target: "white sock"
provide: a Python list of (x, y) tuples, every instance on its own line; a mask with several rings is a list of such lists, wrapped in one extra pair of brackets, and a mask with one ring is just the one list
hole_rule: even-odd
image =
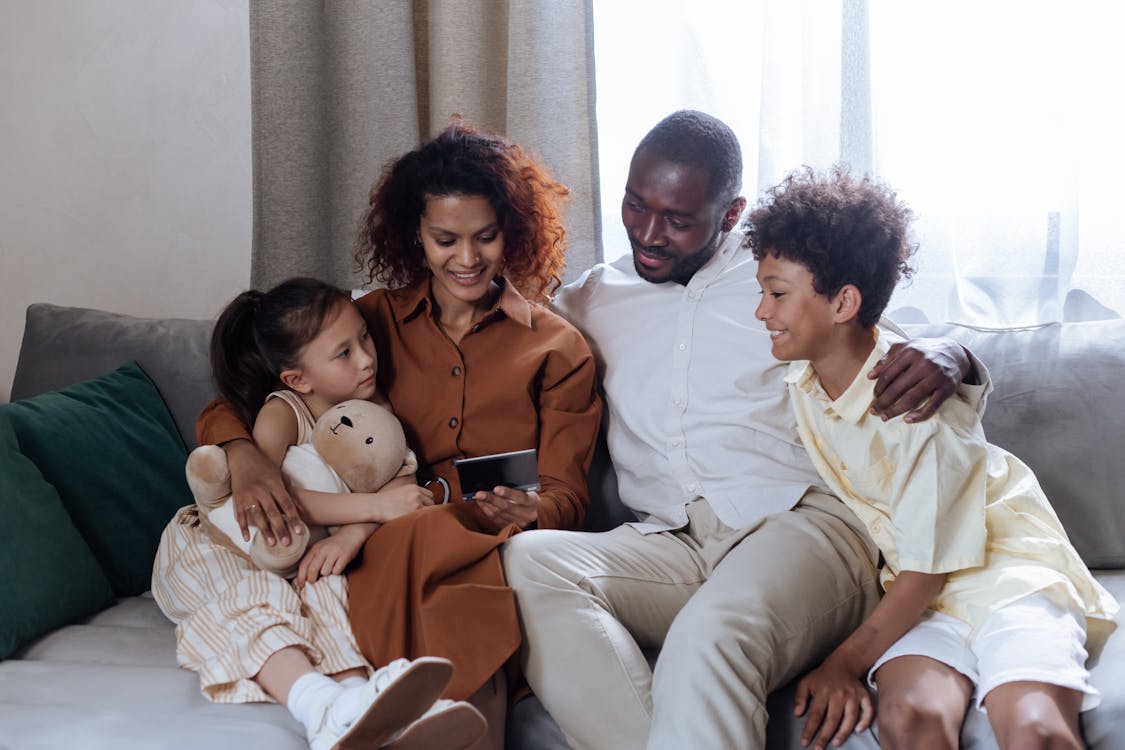
[(325, 707), (332, 702), (342, 689), (338, 683), (323, 674), (310, 672), (297, 679), (290, 689), (287, 701), (287, 706), (293, 716), (308, 730), (312, 729), (312, 723), (319, 720)]
[(367, 683), (368, 678), (358, 676), (357, 674), (336, 682), (344, 688), (349, 688), (361, 686)]

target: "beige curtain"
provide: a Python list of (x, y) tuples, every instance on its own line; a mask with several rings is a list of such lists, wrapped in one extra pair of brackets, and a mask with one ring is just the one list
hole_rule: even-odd
[(554, 175), (573, 190), (567, 218), (569, 233), (568, 280), (601, 258), (595, 110), (591, 0), (323, 0), (250, 0), (254, 204), (252, 284), (260, 289), (293, 275), (312, 275), (348, 288), (362, 284), (352, 257), (354, 239), (370, 187), (389, 161), (440, 131), (455, 112), (484, 130), (503, 134), (542, 157)]

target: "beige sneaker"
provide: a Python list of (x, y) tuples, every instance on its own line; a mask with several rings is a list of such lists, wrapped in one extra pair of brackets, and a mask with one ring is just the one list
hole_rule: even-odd
[(461, 750), (469, 747), (480, 739), (487, 731), (487, 722), (481, 713), (468, 702), (442, 699), (436, 701), (424, 714), (392, 737), (384, 747), (388, 750)]
[(447, 659), (436, 657), (422, 657), (414, 660), (398, 659), (376, 670), (364, 685), (343, 689), (327, 707), (308, 735), (310, 750), (343, 750), (380, 747), (397, 732), (413, 722), (430, 709), (451, 678), (454, 666)]

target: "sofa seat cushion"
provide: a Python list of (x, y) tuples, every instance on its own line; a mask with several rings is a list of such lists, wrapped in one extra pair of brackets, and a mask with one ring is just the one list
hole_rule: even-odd
[(174, 630), (149, 595), (128, 598), (82, 623), (60, 629), (36, 641), (16, 657), (0, 664), (0, 746), (34, 749), (67, 747), (128, 749), (158, 747), (169, 750), (239, 750), (250, 747), (302, 750), (308, 746), (302, 728), (281, 705), (269, 704), (226, 705), (207, 702), (200, 691), (198, 675), (176, 667)]

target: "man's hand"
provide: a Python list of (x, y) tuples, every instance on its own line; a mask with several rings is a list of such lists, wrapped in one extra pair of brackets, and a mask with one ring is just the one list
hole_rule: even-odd
[(862, 732), (869, 728), (875, 715), (874, 706), (866, 685), (862, 681), (862, 675), (857, 675), (840, 660), (830, 656), (822, 665), (802, 678), (797, 685), (794, 714), (799, 717), (808, 713), (801, 737), (801, 744), (806, 747), (813, 742), (815, 750), (824, 750), (830, 741), (834, 747), (841, 745), (853, 731)]
[(268, 545), (274, 546), (279, 538), (283, 546), (289, 546), (293, 535), (304, 535), (307, 530), (300, 517), (299, 511), (285, 485), (279, 468), (264, 455), (252, 441), (241, 439), (222, 444), (227, 456), (231, 479), (235, 516), (246, 542), (250, 539), (249, 526), (255, 526)]
[(888, 352), (867, 375), (876, 380), (872, 412), (887, 420), (907, 412), (905, 422), (924, 421), (933, 415), (943, 402), (954, 393), (971, 369), (971, 362), (963, 347), (948, 338), (918, 339), (892, 344)]

